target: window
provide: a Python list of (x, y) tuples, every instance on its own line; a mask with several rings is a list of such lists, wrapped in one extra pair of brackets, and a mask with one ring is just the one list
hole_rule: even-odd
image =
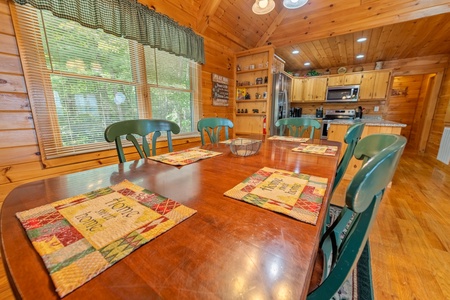
[(27, 5), (16, 7), (16, 23), (18, 27), (18, 40), (31, 102), (43, 160), (113, 148), (115, 146), (104, 141), (103, 132), (108, 125), (121, 120), (141, 118), (156, 118), (172, 120), (181, 126), (181, 136), (197, 135), (196, 125), (200, 108), (198, 81), (199, 65), (187, 59), (141, 45), (136, 42), (105, 33), (101, 30), (90, 29), (75, 22), (59, 18), (46, 11), (39, 11)]

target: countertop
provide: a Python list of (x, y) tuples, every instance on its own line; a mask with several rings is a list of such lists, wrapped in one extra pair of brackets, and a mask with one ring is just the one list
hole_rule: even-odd
[(401, 123), (395, 122), (381, 119), (361, 118), (363, 119), (345, 120), (333, 120), (329, 123), (331, 124), (342, 125), (351, 125), (357, 122), (360, 122), (365, 123), (366, 126), (375, 126), (396, 127), (405, 127), (408, 125)]
[[(376, 126), (397, 127), (406, 127), (407, 125), (405, 124), (392, 121), (384, 120), (378, 117), (364, 117), (361, 119), (357, 119), (331, 120), (329, 124), (344, 125), (351, 125), (355, 123), (356, 122), (360, 122), (365, 123), (366, 126)], [(317, 120), (322, 120), (322, 118), (318, 118), (314, 115), (304, 115), (301, 117), (312, 118), (313, 118)]]

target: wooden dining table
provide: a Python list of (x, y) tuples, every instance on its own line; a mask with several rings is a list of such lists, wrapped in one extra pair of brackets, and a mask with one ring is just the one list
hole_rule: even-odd
[[(294, 141), (270, 140), (262, 137), (262, 146), (256, 155), (244, 157), (231, 154), (229, 145), (222, 143), (206, 145), (201, 148), (223, 153), (217, 156), (182, 166), (175, 166), (148, 159), (142, 159), (27, 183), (16, 188), (5, 198), (1, 212), (1, 238), (2, 256), (8, 278), (16, 297), (26, 299), (59, 299), (58, 295), (42, 259), (32, 245), (15, 213), (116, 184), (125, 179), (140, 186), (176, 201), (197, 211), (194, 215), (139, 248), (69, 294), (63, 299), (306, 299), (327, 206), (339, 158), (340, 143), (323, 140), (314, 140), (309, 143), (338, 146), (337, 155), (329, 156), (291, 151), (300, 143)], [(224, 192), (232, 188), (263, 167), (268, 167), (328, 178), (328, 184), (316, 225), (305, 223), (288, 216), (224, 196)]]

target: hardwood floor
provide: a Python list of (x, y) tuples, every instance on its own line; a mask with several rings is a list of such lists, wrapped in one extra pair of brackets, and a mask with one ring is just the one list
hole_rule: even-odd
[[(450, 299), (450, 267), (450, 240), (449, 236), (450, 228), (450, 167), (435, 163), (433, 159), (423, 156), (415, 155), (407, 149), (402, 158), (392, 183), (392, 187), (387, 190), (370, 236), (372, 268), (375, 299)], [(13, 298), (5, 273), (1, 267), (0, 272), (0, 300)], [(348, 182), (343, 181), (336, 193), (333, 202), (338, 204), (343, 202), (345, 187)], [(6, 193), (3, 189), (0, 193), (1, 202)]]

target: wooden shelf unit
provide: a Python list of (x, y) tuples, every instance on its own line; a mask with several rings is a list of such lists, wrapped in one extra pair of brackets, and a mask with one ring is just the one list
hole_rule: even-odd
[[(280, 68), (275, 63), (273, 46), (266, 46), (244, 51), (236, 54), (235, 59), (236, 73), (235, 71), (236, 83), (235, 108), (234, 121), (234, 130), (236, 134), (263, 134), (263, 122), (266, 117), (266, 124), (270, 124), (270, 116), (272, 96), (272, 70)], [(251, 99), (238, 99), (246, 95)], [(247, 109), (248, 113), (237, 112), (242, 111), (242, 109)], [(258, 113), (252, 113), (252, 109), (258, 109)], [(270, 128), (266, 128), (266, 132), (270, 132)], [(242, 92), (238, 95), (238, 91)]]

